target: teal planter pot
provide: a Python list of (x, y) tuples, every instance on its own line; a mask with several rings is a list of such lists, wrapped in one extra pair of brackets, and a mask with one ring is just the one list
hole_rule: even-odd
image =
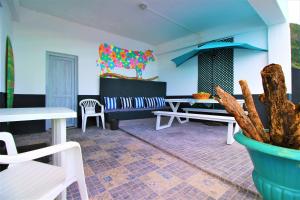
[(300, 200), (300, 150), (289, 149), (268, 144), (262, 143), (244, 136), (242, 132), (238, 132), (234, 137), (236, 141), (246, 147), (253, 163), (254, 169), (252, 173), (252, 177), (256, 187), (259, 192), (262, 196), (264, 200)]

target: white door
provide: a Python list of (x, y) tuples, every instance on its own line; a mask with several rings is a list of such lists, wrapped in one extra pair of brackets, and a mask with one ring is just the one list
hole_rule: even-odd
[[(66, 107), (71, 109), (77, 112), (77, 56), (68, 55), (64, 54), (51, 52), (47, 52), (46, 60), (47, 64), (46, 81), (46, 107)], [(68, 127), (72, 126), (76, 126), (76, 119), (67, 119), (67, 125)], [(47, 119), (46, 124), (46, 130), (51, 128), (51, 121)]]

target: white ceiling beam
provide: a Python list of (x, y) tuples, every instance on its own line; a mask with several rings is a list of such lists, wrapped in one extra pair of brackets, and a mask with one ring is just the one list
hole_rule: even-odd
[(269, 26), (286, 22), (287, 20), (285, 15), (287, 12), (286, 8), (285, 8), (283, 0), (248, 0), (248, 1), (250, 4), (255, 10), (259, 16), (260, 16), (267, 26)]
[(7, 0), (7, 3), (10, 10), (11, 16), (14, 21), (20, 21), (20, 17), (19, 13), (20, 5), (19, 0)]

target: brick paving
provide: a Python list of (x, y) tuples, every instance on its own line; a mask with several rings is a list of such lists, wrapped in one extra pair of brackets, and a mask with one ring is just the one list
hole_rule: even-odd
[[(90, 127), (83, 135), (80, 129), (71, 129), (67, 131), (68, 140), (76, 141), (80, 143), (83, 153), (84, 167), (89, 198), (93, 200), (121, 200), (125, 199), (130, 200), (166, 200), (195, 200), (230, 199), (243, 200), (258, 199), (259, 197), (245, 191), (211, 175), (188, 163), (138, 139), (120, 130), (118, 131), (103, 130), (95, 127)], [(51, 138), (49, 133), (35, 134), (15, 137), (17, 145), (22, 145), (43, 142), (50, 142)], [(77, 184), (72, 184), (67, 191), (67, 200), (80, 200)], [(183, 146), (180, 150), (187, 148)]]
[(122, 121), (120, 125), (121, 129), (173, 155), (178, 157), (191, 164), (209, 173), (213, 174), (234, 184), (237, 186), (250, 191), (250, 192), (257, 193), (251, 175), (253, 168), (251, 161), (245, 148), (236, 142), (231, 145), (227, 145), (226, 142), (227, 126), (217, 125), (210, 126), (197, 122), (190, 122), (183, 124), (176, 123), (176, 119), (175, 119), (172, 127), (156, 131), (155, 128), (155, 118), (145, 119)]

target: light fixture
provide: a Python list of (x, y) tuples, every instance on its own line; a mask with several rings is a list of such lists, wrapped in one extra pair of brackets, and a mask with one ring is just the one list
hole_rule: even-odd
[(146, 10), (148, 6), (146, 5), (148, 4), (142, 3), (141, 3), (138, 5), (141, 10)]

